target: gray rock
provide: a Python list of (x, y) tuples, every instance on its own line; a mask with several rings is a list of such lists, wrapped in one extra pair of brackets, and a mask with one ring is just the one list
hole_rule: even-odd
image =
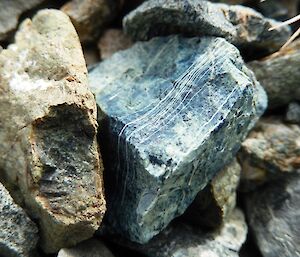
[(9, 193), (0, 182), (0, 253), (2, 257), (31, 257), (36, 247), (38, 239), (38, 230), (36, 226), (29, 218), (22, 208), (19, 207), (13, 200)]
[(287, 122), (292, 123), (299, 124), (300, 126), (300, 104), (297, 102), (293, 102), (289, 104), (288, 109), (286, 114), (285, 119)]
[(300, 100), (300, 40), (297, 40), (289, 46), (281, 51), (274, 54), (260, 61), (254, 61), (249, 63), (248, 67), (254, 71), (256, 77), (260, 82), (266, 91), (269, 99), (268, 108), (274, 108), (282, 106), (294, 101)]
[(213, 178), (212, 182), (207, 185), (204, 190), (200, 191), (193, 202), (188, 208), (183, 216), (185, 220), (195, 226), (198, 226), (212, 228), (219, 227), (223, 222), (232, 212), (236, 205), (236, 192), (239, 182), (240, 175), (241, 171), (241, 167), (235, 158), (235, 160), (231, 164), (227, 166)]
[(3, 41), (7, 39), (11, 36), (12, 32), (17, 28), (19, 18), (21, 14), (35, 7), (45, 1), (46, 0), (25, 0), (27, 1), (19, 0), (1, 0), (0, 3), (0, 41)]
[(82, 242), (79, 244), (71, 248), (65, 248), (60, 250), (57, 257), (114, 257), (114, 256), (111, 252), (105, 245), (103, 242), (97, 239), (89, 239), (89, 240)]
[(90, 84), (100, 108), (104, 113), (98, 117), (101, 124), (100, 137), (107, 140), (106, 147), (111, 149), (107, 154), (107, 184), (113, 187), (107, 188), (110, 201), (107, 220), (116, 231), (136, 242), (146, 242), (164, 228), (173, 218), (182, 214), (200, 190), (204, 188), (217, 172), (233, 159), (249, 129), (261, 114), (266, 105), (266, 100), (264, 92), (243, 62), (236, 48), (221, 38), (183, 38), (176, 36), (156, 38), (148, 42), (138, 43), (129, 49), (115, 54), (109, 59), (101, 63), (90, 72)]
[(145, 245), (137, 245), (133, 244), (128, 246), (144, 254), (149, 257), (218, 257), (239, 257), (238, 252), (245, 241), (248, 229), (243, 213), (239, 210), (235, 209), (225, 222), (221, 229), (214, 232), (207, 233), (182, 223), (171, 225)]
[(140, 40), (145, 40), (157, 36), (162, 36), (177, 33), (182, 33), (186, 35), (199, 36), (215, 36), (224, 37), (229, 41), (238, 46), (243, 48), (248, 47), (266, 49), (272, 51), (276, 50), (286, 42), (290, 35), (290, 30), (287, 26), (269, 32), (269, 28), (279, 24), (276, 20), (267, 19), (257, 12), (250, 8), (241, 6), (237, 6), (215, 3), (211, 3), (207, 1), (189, 0), (185, 1), (177, 0), (163, 1), (165, 0), (149, 0), (144, 3), (125, 17), (123, 23), (126, 32), (135, 39)]
[(298, 171), (300, 171), (300, 127), (296, 125), (286, 125), (274, 119), (259, 121), (256, 127), (249, 135), (242, 145), (239, 155), (240, 162), (242, 166), (241, 181), (240, 190), (245, 191), (251, 189), (257, 185), (262, 184), (269, 180), (277, 179)]
[(1, 119), (0, 128), (0, 179), (6, 186), (15, 200), (22, 206), (26, 206), (31, 217), (37, 219), (40, 226), (41, 244), (45, 252), (55, 252), (62, 248), (75, 244), (92, 236), (94, 232), (98, 228), (105, 211), (102, 182), (102, 167), (96, 137), (97, 128), (96, 113), (96, 103), (94, 97), (88, 88), (87, 72), (80, 43), (75, 30), (69, 18), (63, 13), (57, 10), (42, 10), (31, 20), (25, 20), (16, 35), (15, 42), (0, 53), (0, 115)]
[(284, 180), (280, 180), (270, 183), (247, 196), (245, 200), (246, 201), (247, 217), (259, 248), (264, 257), (300, 257), (300, 229), (299, 225), (300, 215), (300, 177), (298, 173), (297, 175), (288, 177)]

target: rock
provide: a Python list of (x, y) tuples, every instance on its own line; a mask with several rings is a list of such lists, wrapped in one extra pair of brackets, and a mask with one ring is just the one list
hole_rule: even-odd
[(84, 46), (83, 49), (84, 56), (87, 66), (89, 67), (100, 61), (100, 57), (98, 49), (96, 45), (91, 45), (87, 46)]
[(42, 10), (32, 20), (26, 19), (22, 24), (16, 36), (15, 43), (0, 53), (0, 114), (1, 118), (0, 133), (0, 179), (5, 184), (16, 201), (27, 209), (32, 217), (38, 221), (40, 226), (41, 244), (45, 252), (55, 252), (62, 248), (75, 244), (90, 237), (99, 226), (105, 210), (105, 202), (103, 197), (102, 178), (102, 165), (100, 160), (96, 136), (97, 129), (96, 112), (96, 105), (94, 97), (88, 88), (87, 72), (79, 40), (75, 30), (67, 16), (58, 10)]
[(231, 4), (243, 4), (247, 2), (249, 0), (210, 0), (210, 2), (220, 3)]
[(89, 74), (90, 84), (102, 113), (98, 116), (101, 125), (100, 138), (106, 149), (106, 190), (109, 197), (107, 221), (113, 229), (134, 241), (142, 243), (146, 242), (164, 228), (175, 217), (181, 215), (193, 200), (198, 192), (206, 186), (216, 173), (233, 159), (249, 129), (262, 113), (266, 104), (265, 94), (250, 71), (246, 68), (236, 48), (221, 38), (183, 38), (175, 36), (156, 38), (148, 42), (137, 43), (132, 48), (115, 54), (109, 59), (96, 66)]
[(73, 0), (66, 3), (61, 9), (64, 12), (70, 17), (78, 33), (81, 42), (89, 42), (97, 39), (100, 34), (103, 30), (116, 16), (121, 7), (124, 0)]
[(256, 77), (261, 83), (261, 84), (265, 89), (267, 93), (269, 101), (268, 106), (270, 109), (282, 106), (294, 101), (300, 100), (300, 74), (299, 70), (300, 64), (300, 40), (297, 40), (289, 46), (287, 48), (260, 61), (254, 61), (249, 63), (248, 67), (254, 71)]
[(286, 125), (277, 120), (264, 120), (260, 121), (254, 130), (249, 135), (247, 139), (243, 143), (239, 155), (242, 167), (241, 182), (241, 190), (247, 190), (256, 185), (264, 183), (267, 180), (279, 178), (286, 175), (284, 174), (293, 173), (299, 171), (300, 165), (300, 127), (296, 125)]
[(1, 0), (0, 3), (0, 41), (2, 41), (6, 40), (10, 37), (17, 27), (19, 18), (21, 14), (31, 9), (44, 2), (46, 0), (25, 0), (27, 1), (19, 0)]
[(160, 0), (151, 0), (144, 3), (124, 18), (123, 23), (126, 32), (137, 40), (146, 40), (152, 37), (177, 33), (181, 33), (191, 36), (215, 36), (224, 37), (229, 41), (242, 48), (259, 48), (272, 51), (276, 50), (286, 42), (290, 35), (290, 29), (287, 27), (283, 27), (270, 31), (268, 29), (280, 23), (264, 17), (257, 12), (247, 7), (213, 3), (207, 1), (187, 0), (189, 1), (173, 0), (168, 1)]
[(247, 231), (247, 226), (243, 214), (240, 210), (236, 209), (228, 218), (221, 229), (211, 233), (207, 233), (182, 223), (171, 225), (148, 243), (144, 245), (131, 245), (131, 247), (144, 254), (149, 257), (173, 257), (177, 256), (192, 257), (239, 257), (238, 252), (246, 239)]
[(219, 227), (223, 222), (232, 212), (236, 205), (236, 192), (239, 182), (240, 175), (241, 171), (241, 167), (235, 159), (234, 161), (215, 176), (212, 182), (207, 185), (204, 190), (200, 191), (193, 202), (188, 208), (183, 216), (186, 222), (190, 223), (194, 226), (213, 228)]
[(71, 248), (67, 248), (63, 249), (60, 250), (57, 257), (114, 257), (110, 250), (106, 247), (104, 243), (99, 240), (95, 239), (90, 239), (88, 240), (83, 242)]
[(13, 200), (9, 193), (0, 182), (0, 246), (0, 250), (1, 256), (6, 257), (31, 257), (36, 247), (38, 239), (38, 230), (36, 226), (29, 218), (23, 209), (18, 206)]
[(289, 104), (285, 119), (287, 122), (292, 123), (299, 124), (300, 126), (300, 104), (297, 102), (293, 102)]
[(130, 37), (123, 33), (123, 31), (118, 29), (108, 29), (110, 30), (106, 30), (102, 37), (100, 39), (98, 43), (98, 47), (100, 51), (101, 59), (106, 59), (113, 55), (116, 51), (123, 50), (127, 49), (132, 46), (133, 43)]
[(259, 248), (264, 257), (275, 257), (279, 256), (284, 257), (300, 257), (300, 231), (299, 227), (300, 213), (299, 209), (300, 201), (300, 179), (299, 174), (293, 176), (284, 178), (286, 179), (272, 182), (252, 193), (248, 195), (245, 199), (247, 210), (247, 217)]

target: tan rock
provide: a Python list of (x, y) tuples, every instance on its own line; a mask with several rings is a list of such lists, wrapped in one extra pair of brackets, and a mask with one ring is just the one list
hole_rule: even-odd
[(81, 48), (77, 34), (68, 17), (60, 11), (54, 10), (42, 10), (31, 20), (25, 20), (16, 35), (15, 44), (11, 45), (0, 53), (0, 172), (1, 180), (8, 188), (16, 201), (27, 208), (30, 216), (38, 220), (40, 226), (41, 244), (45, 252), (54, 252), (90, 237), (99, 226), (105, 210), (105, 203), (103, 195), (102, 168), (96, 137), (97, 126), (96, 117), (96, 106), (94, 98), (87, 85), (87, 72)]

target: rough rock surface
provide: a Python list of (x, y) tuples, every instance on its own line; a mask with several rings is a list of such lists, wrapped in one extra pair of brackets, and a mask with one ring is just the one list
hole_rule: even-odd
[(298, 174), (293, 176), (288, 177), (284, 180), (280, 180), (272, 182), (247, 196), (245, 200), (246, 202), (248, 220), (253, 232), (260, 250), (264, 257), (275, 257), (279, 256), (284, 257), (300, 257), (300, 231), (299, 227), (300, 213), (300, 176)]
[(46, 0), (25, 0), (27, 1), (21, 0), (1, 0), (0, 3), (0, 41), (3, 41), (7, 39), (11, 36), (12, 32), (17, 28), (18, 21), (21, 14), (40, 4)]
[(210, 233), (206, 233), (200, 230), (181, 223), (172, 225), (168, 227), (148, 243), (144, 245), (136, 245), (128, 246), (150, 257), (175, 257), (179, 256), (190, 257), (237, 257), (239, 256), (238, 252), (245, 241), (248, 229), (243, 213), (239, 210), (235, 209), (225, 222), (221, 229)]
[(99, 240), (95, 239), (90, 239), (88, 240), (83, 242), (71, 248), (65, 248), (60, 250), (57, 256), (58, 257), (114, 257), (110, 250), (106, 247), (104, 243)]
[(27, 208), (31, 216), (39, 221), (42, 247), (47, 252), (54, 252), (62, 248), (91, 237), (99, 225), (105, 210), (105, 203), (102, 190), (102, 165), (99, 159), (99, 154), (96, 136), (97, 127), (96, 114), (96, 104), (93, 96), (87, 86), (87, 72), (79, 40), (75, 30), (68, 17), (62, 12), (55, 10), (42, 10), (31, 20), (27, 19), (22, 24), (16, 36), (15, 43), (0, 53), (0, 114), (1, 118), (0, 133), (0, 179), (7, 187), (16, 201)]
[(113, 55), (116, 52), (120, 50), (124, 50), (132, 46), (133, 43), (130, 37), (123, 33), (123, 31), (118, 29), (110, 29), (105, 31), (105, 32), (100, 39), (98, 43), (98, 47), (100, 51), (101, 59), (106, 59)]
[(257, 78), (265, 89), (268, 95), (269, 102), (268, 104), (268, 108), (273, 108), (282, 106), (294, 101), (300, 100), (300, 74), (299, 70), (300, 64), (300, 40), (298, 39), (287, 48), (260, 61), (254, 61), (249, 63), (248, 67), (253, 70)]
[(189, 0), (188, 1), (174, 0), (167, 1), (161, 0), (151, 0), (144, 3), (124, 18), (123, 23), (126, 32), (135, 39), (140, 40), (146, 40), (153, 37), (173, 34), (178, 33), (195, 36), (217, 36), (224, 37), (229, 41), (238, 46), (243, 47), (249, 47), (275, 50), (282, 46), (287, 40), (290, 35), (290, 30), (286, 26), (269, 32), (269, 28), (279, 23), (264, 17), (253, 9), (241, 6), (237, 6), (215, 3), (211, 3), (207, 1)]
[(1, 256), (6, 257), (31, 257), (35, 249), (38, 239), (38, 230), (36, 226), (29, 218), (22, 208), (19, 207), (13, 200), (9, 193), (0, 182), (0, 252)]
[(288, 107), (287, 112), (285, 118), (286, 121), (290, 123), (300, 124), (300, 103), (296, 102), (293, 102), (288, 105)]
[(88, 42), (93, 40), (97, 38), (103, 30), (105, 25), (112, 21), (116, 16), (124, 0), (73, 0), (67, 3), (60, 9), (64, 12), (70, 17), (78, 33), (81, 42)]
[(235, 160), (220, 172), (214, 178), (211, 183), (205, 187), (205, 189), (199, 192), (193, 202), (188, 208), (183, 216), (186, 221), (195, 226), (205, 227), (212, 228), (218, 227), (222, 224), (226, 217), (231, 214), (236, 205), (236, 192), (239, 182), (241, 168), (238, 162)]
[(254, 130), (250, 133), (248, 137), (243, 143), (239, 154), (239, 158), (242, 166), (241, 181), (241, 190), (251, 188), (252, 185), (264, 183), (267, 179), (279, 178), (288, 173), (293, 173), (300, 170), (300, 127), (297, 125), (286, 125), (277, 120), (272, 119), (268, 120), (263, 120), (259, 122)]
[(115, 185), (111, 188), (107, 187), (109, 198), (108, 222), (118, 232), (137, 242), (146, 242), (165, 227), (173, 218), (182, 214), (200, 190), (204, 188), (217, 172), (232, 160), (249, 129), (261, 114), (266, 106), (265, 93), (243, 62), (237, 49), (223, 38), (183, 38), (176, 36), (154, 38), (148, 42), (138, 43), (129, 49), (115, 54), (109, 59), (101, 63), (90, 72), (90, 85), (103, 112), (98, 118), (101, 123), (100, 138), (108, 140), (105, 147), (112, 148), (106, 153), (107, 167), (106, 180), (108, 185)]

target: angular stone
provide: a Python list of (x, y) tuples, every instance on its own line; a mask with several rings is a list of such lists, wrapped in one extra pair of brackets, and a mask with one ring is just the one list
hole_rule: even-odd
[(42, 10), (31, 20), (25, 20), (16, 35), (15, 44), (11, 45), (0, 53), (0, 114), (1, 118), (0, 133), (0, 179), (6, 184), (15, 200), (27, 209), (32, 217), (39, 221), (42, 248), (47, 252), (54, 252), (60, 249), (91, 237), (94, 232), (99, 226), (105, 210), (105, 202), (103, 197), (102, 178), (102, 165), (100, 160), (96, 136), (97, 129), (96, 112), (96, 105), (93, 95), (88, 89), (87, 72), (78, 36), (68, 17), (62, 12), (55, 10)]
[(292, 123), (299, 124), (300, 126), (300, 104), (297, 102), (293, 102), (289, 104), (288, 109), (286, 114), (285, 119), (287, 122)]
[(69, 16), (73, 23), (78, 33), (81, 42), (89, 42), (97, 39), (101, 32), (102, 32), (106, 25), (110, 23), (116, 16), (121, 7), (124, 0), (73, 0), (66, 3), (61, 9), (64, 12)]
[(106, 247), (104, 243), (99, 240), (95, 239), (89, 239), (89, 240), (82, 242), (79, 244), (71, 248), (65, 248), (60, 250), (57, 257), (114, 257), (110, 250)]
[(275, 257), (279, 256), (286, 257), (296, 257), (300, 256), (300, 231), (299, 227), (300, 213), (299, 209), (300, 203), (300, 178), (299, 173), (292, 176), (287, 177), (283, 180), (274, 181), (246, 196), (245, 201), (246, 202), (247, 216), (258, 246), (261, 252), (264, 257)]
[(98, 43), (98, 47), (100, 51), (101, 59), (106, 59), (113, 55), (114, 53), (118, 51), (127, 49), (132, 46), (133, 43), (130, 37), (123, 33), (123, 31), (118, 29), (108, 29), (110, 30), (106, 30), (102, 37), (100, 39)]
[(90, 72), (90, 85), (95, 95), (100, 108), (104, 112), (98, 117), (101, 124), (100, 138), (107, 149), (106, 165), (107, 193), (109, 197), (109, 210), (107, 216), (108, 223), (118, 232), (136, 242), (146, 242), (165, 227), (173, 218), (182, 214), (200, 190), (204, 188), (217, 172), (232, 160), (248, 131), (266, 106), (266, 101), (264, 92), (251, 73), (244, 64), (236, 48), (221, 38), (183, 38), (176, 36), (156, 38), (148, 42), (138, 43), (129, 49), (115, 54), (109, 59), (101, 63)]
[(38, 239), (38, 230), (36, 226), (29, 218), (23, 209), (18, 206), (13, 200), (9, 193), (0, 182), (0, 250), (1, 256), (6, 257), (31, 257), (36, 247)]
[(196, 228), (181, 223), (170, 226), (148, 243), (144, 245), (137, 245), (133, 244), (128, 246), (144, 254), (149, 257), (168, 257), (173, 256), (196, 257), (237, 257), (239, 256), (238, 252), (245, 241), (248, 229), (243, 213), (239, 210), (235, 209), (225, 222), (221, 229), (210, 233), (206, 233)]
[(260, 82), (266, 91), (269, 99), (268, 108), (274, 108), (282, 106), (294, 101), (300, 100), (300, 88), (299, 84), (300, 78), (300, 74), (299, 70), (300, 64), (300, 40), (296, 40), (296, 41), (286, 48), (260, 61), (254, 61), (249, 63), (248, 66), (254, 72), (256, 77)]
[(0, 3), (0, 41), (2, 41), (7, 40), (9, 36), (10, 37), (12, 33), (17, 27), (19, 18), (21, 14), (35, 7), (45, 1), (46, 0), (25, 0), (27, 1), (19, 0), (1, 0)]
[(215, 228), (220, 226), (223, 222), (232, 212), (236, 205), (236, 192), (239, 182), (241, 170), (239, 163), (235, 160), (231, 164), (226, 167), (213, 178), (212, 182), (207, 185), (204, 190), (200, 191), (193, 202), (188, 208), (184, 214), (183, 219), (187, 222), (195, 226), (210, 228)]
[(239, 154), (239, 158), (242, 166), (241, 181), (241, 190), (247, 190), (256, 185), (262, 184), (267, 180), (281, 177), (288, 173), (293, 173), (300, 169), (300, 127), (296, 125), (286, 125), (277, 120), (272, 119), (268, 120), (263, 120), (259, 122), (254, 130), (250, 133), (248, 137), (243, 143)]
[(286, 42), (290, 35), (290, 30), (287, 26), (269, 32), (269, 28), (279, 24), (276, 20), (267, 19), (257, 12), (250, 8), (241, 6), (237, 6), (215, 3), (211, 3), (207, 1), (189, 0), (188, 1), (174, 0), (167, 1), (161, 0), (151, 0), (144, 3), (124, 18), (123, 23), (126, 32), (135, 39), (140, 40), (145, 40), (157, 36), (162, 36), (177, 33), (182, 33), (186, 35), (199, 36), (215, 36), (224, 37), (229, 41), (238, 46), (244, 48), (249, 47), (266, 49), (272, 51), (276, 50)]

